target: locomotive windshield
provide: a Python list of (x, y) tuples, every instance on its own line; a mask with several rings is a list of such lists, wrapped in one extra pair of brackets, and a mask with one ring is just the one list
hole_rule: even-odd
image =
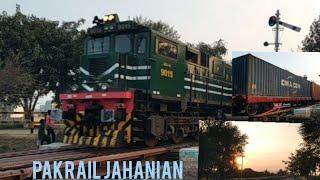
[(116, 35), (115, 38), (115, 52), (122, 53), (127, 53), (131, 51), (131, 42), (130, 35), (125, 34), (123, 35)]
[[(89, 54), (94, 54), (107, 53), (111, 51), (113, 51), (117, 53), (127, 53), (135, 51), (136, 53), (141, 54), (145, 53), (146, 49), (146, 45), (147, 41), (145, 36), (136, 34), (119, 34), (115, 35), (112, 35), (104, 37), (95, 37), (97, 38), (92, 37), (87, 40), (86, 47), (86, 54), (91, 55)], [(114, 44), (114, 50), (110, 50), (111, 44)]]
[(104, 53), (109, 52), (110, 44), (110, 37), (108, 36), (106, 37), (92, 38), (87, 41), (87, 54)]

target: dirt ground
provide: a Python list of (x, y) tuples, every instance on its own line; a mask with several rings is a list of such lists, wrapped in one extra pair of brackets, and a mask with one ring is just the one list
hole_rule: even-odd
[[(14, 152), (32, 150), (38, 149), (37, 142), (38, 135), (37, 134), (38, 129), (34, 129), (34, 133), (30, 135), (30, 129), (3, 129), (1, 130), (0, 131), (0, 153), (10, 152)], [(63, 133), (63, 128), (58, 127), (55, 131), (56, 133), (56, 142), (62, 142), (63, 138), (62, 131)]]
[(16, 135), (0, 134), (0, 153), (9, 152), (13, 152), (29, 150), (37, 149), (36, 138), (37, 140), (37, 135)]

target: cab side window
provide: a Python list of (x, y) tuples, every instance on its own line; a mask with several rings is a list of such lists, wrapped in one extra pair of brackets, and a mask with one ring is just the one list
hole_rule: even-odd
[(178, 54), (178, 50), (177, 45), (169, 41), (162, 38), (159, 38), (158, 36), (157, 41), (157, 53), (161, 55), (169, 57), (175, 59), (177, 59)]

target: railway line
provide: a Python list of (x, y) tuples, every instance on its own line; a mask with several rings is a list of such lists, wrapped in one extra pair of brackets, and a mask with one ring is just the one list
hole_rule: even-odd
[[(20, 152), (6, 153), (0, 154), (0, 179), (32, 179), (32, 169), (33, 161), (42, 161), (40, 162), (49, 161), (64, 161), (69, 160), (73, 160), (76, 168), (80, 160), (86, 163), (90, 161), (96, 161), (98, 166), (98, 174), (103, 175), (105, 169), (105, 165), (104, 165), (106, 161), (115, 161), (138, 160), (143, 160), (147, 158), (152, 158), (170, 153), (178, 149), (197, 145), (197, 142), (185, 142), (180, 144), (168, 145), (159, 146), (151, 148), (150, 147), (146, 148), (131, 147), (127, 148), (108, 149), (84, 147), (69, 147), (51, 150), (36, 150)], [(64, 164), (60, 167), (63, 168)]]

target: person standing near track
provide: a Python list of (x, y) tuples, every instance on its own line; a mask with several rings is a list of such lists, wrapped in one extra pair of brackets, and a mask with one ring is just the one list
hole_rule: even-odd
[(40, 121), (40, 126), (38, 128), (38, 144), (36, 145), (43, 145), (44, 141), (45, 142), (48, 144), (52, 143), (51, 142), (51, 141), (50, 137), (45, 133), (46, 126), (45, 128), (45, 121), (46, 120), (42, 119)]
[(48, 110), (46, 117), (46, 121), (47, 135), (51, 138), (51, 142), (55, 142), (55, 134), (54, 130), (55, 126), (54, 121), (51, 116), (51, 110)]

